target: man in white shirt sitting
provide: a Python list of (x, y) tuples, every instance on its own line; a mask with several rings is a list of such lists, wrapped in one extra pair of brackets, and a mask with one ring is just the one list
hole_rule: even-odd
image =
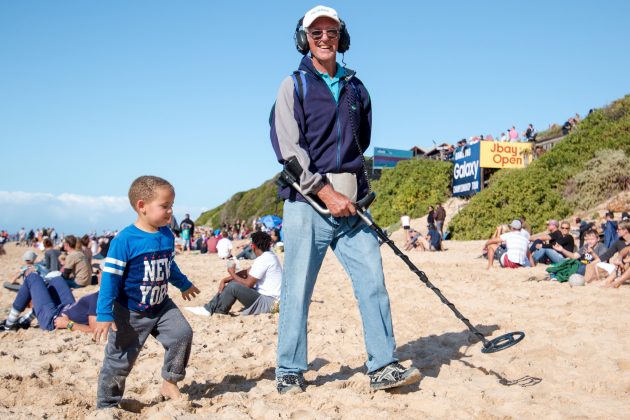
[(527, 231), (521, 231), (522, 225), (520, 220), (514, 220), (510, 225), (511, 231), (503, 234), (496, 238), (489, 239), (485, 246), (488, 250), (488, 269), (493, 265), (495, 250), (499, 247), (501, 243), (505, 243), (505, 247), (506, 251), (498, 257), (501, 266), (509, 268), (517, 268), (528, 265), (533, 266), (535, 265), (533, 258), (529, 249), (529, 235)]
[(237, 299), (245, 308), (241, 314), (248, 315), (272, 312), (280, 296), (282, 273), (282, 267), (278, 258), (274, 253), (270, 251), (271, 237), (265, 232), (254, 232), (251, 237), (252, 241), (251, 246), (257, 257), (249, 270), (243, 270), (237, 273), (232, 265), (228, 269), (229, 276), (221, 280), (217, 295), (204, 307), (211, 313), (228, 314)]
[(230, 258), (232, 249), (233, 249), (232, 242), (229, 238), (227, 231), (223, 231), (221, 235), (222, 237), (217, 243), (216, 247), (217, 249), (217, 254), (220, 258), (225, 259)]

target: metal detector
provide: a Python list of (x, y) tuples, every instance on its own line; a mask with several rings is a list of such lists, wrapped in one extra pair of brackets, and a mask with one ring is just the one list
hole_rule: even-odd
[[(449, 300), (430, 281), (424, 272), (417, 268), (411, 261), (408, 256), (403, 253), (378, 225), (365, 215), (368, 207), (374, 200), (376, 196), (374, 192), (372, 192), (355, 204), (357, 214), (363, 222), (373, 230), (383, 243), (387, 243), (397, 256), (403, 260), (412, 272), (416, 274), (423, 283), (439, 297), (442, 303), (449, 307), (458, 319), (463, 322), (472, 333), (483, 342), (482, 353), (492, 353), (506, 349), (522, 341), (526, 334), (521, 331), (508, 333), (500, 336), (492, 340), (487, 340), (481, 332), (470, 323), (469, 319), (465, 318)], [(323, 216), (330, 216), (330, 211), (324, 207), (314, 199), (308, 195), (303, 193), (299, 185), (299, 179), (302, 172), (302, 169), (296, 158), (291, 158), (285, 165), (276, 183), (283, 188), (289, 186), (301, 194), (314, 209)]]

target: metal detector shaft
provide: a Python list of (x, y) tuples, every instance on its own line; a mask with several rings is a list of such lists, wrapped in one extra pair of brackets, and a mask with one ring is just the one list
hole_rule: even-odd
[(403, 253), (387, 235), (383, 231), (380, 227), (366, 216), (362, 211), (357, 209), (357, 214), (377, 235), (383, 242), (387, 243), (397, 256), (401, 258), (411, 270), (413, 272), (418, 276), (420, 280), (440, 298), (441, 302), (447, 306), (454, 313), (456, 317), (466, 325), (470, 331), (482, 341), (485, 347), (489, 346), (489, 342), (479, 330), (474, 327), (466, 317), (444, 296), (440, 290), (432, 284), (424, 272), (416, 267), (411, 261), (407, 255)]
[[(491, 340), (487, 340), (481, 332), (471, 324), (469, 320), (444, 296), (440, 290), (432, 284), (424, 272), (417, 268), (411, 261), (408, 256), (399, 249), (392, 240), (388, 238), (384, 231), (365, 214), (366, 209), (376, 196), (372, 192), (370, 196), (366, 197), (358, 203), (355, 203), (356, 211), (357, 216), (372, 229), (381, 240), (389, 245), (396, 255), (404, 261), (411, 271), (415, 273), (423, 283), (439, 297), (442, 303), (449, 307), (458, 319), (463, 322), (472, 333), (483, 342), (483, 347), (482, 352), (487, 353), (491, 353), (505, 349), (514, 345), (521, 341), (525, 335), (523, 332), (514, 332), (508, 333)], [(330, 211), (322, 206), (315, 200), (307, 194), (303, 193), (297, 181), (301, 172), (301, 169), (296, 159), (287, 163), (278, 181), (279, 185), (289, 185), (302, 195), (315, 210), (322, 215), (327, 216), (331, 215)]]

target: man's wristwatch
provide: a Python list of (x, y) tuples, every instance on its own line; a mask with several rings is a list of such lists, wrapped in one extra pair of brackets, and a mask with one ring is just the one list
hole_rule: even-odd
[(69, 321), (66, 328), (71, 331), (73, 330), (73, 327), (75, 323), (74, 321)]

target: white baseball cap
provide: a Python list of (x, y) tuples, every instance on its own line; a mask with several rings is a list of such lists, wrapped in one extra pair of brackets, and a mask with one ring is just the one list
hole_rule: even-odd
[(307, 28), (318, 18), (321, 17), (328, 17), (340, 23), (340, 20), (337, 13), (334, 9), (324, 6), (318, 5), (311, 9), (304, 15), (302, 27)]
[(520, 220), (513, 220), (511, 224), (510, 225), (511, 228), (519, 230), (522, 228), (522, 222), (521, 224)]

